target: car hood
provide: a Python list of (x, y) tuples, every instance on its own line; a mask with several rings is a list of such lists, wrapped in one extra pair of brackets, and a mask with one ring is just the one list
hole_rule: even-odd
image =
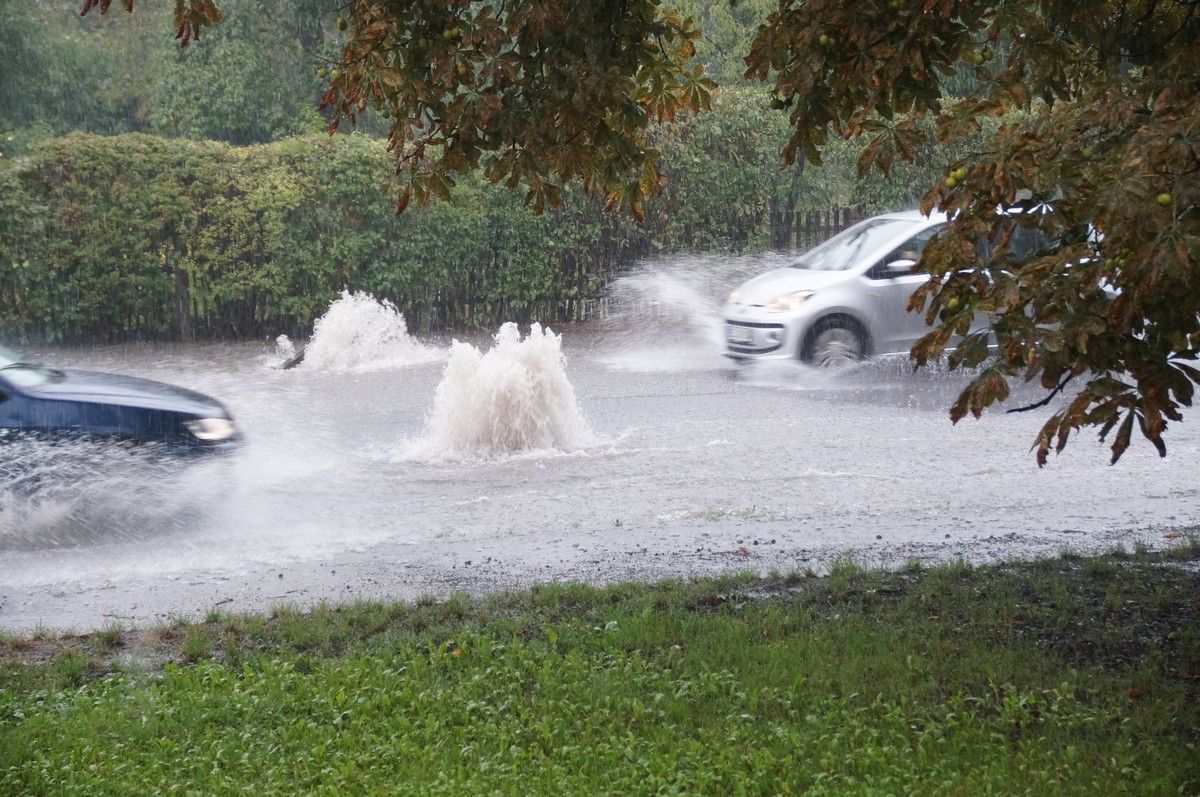
[(783, 267), (760, 275), (742, 284), (738, 289), (738, 304), (760, 306), (769, 303), (782, 294), (804, 290), (816, 291), (832, 284), (843, 282), (849, 278), (851, 271), (819, 271), (788, 267)]
[(161, 382), (128, 376), (71, 369), (57, 369), (63, 378), (39, 386), (34, 394), (43, 399), (86, 402), (169, 411), (201, 417), (229, 417), (226, 408), (218, 401), (201, 393)]

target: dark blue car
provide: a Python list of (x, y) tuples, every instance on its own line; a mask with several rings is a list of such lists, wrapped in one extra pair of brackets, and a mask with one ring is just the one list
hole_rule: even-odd
[(68, 369), (55, 369), (24, 361), (16, 354), (0, 345), (0, 441), (29, 437), (56, 439), (78, 437), (110, 439), (141, 443), (158, 443), (183, 451), (225, 450), (235, 445), (239, 435), (231, 415), (222, 403), (204, 394), (156, 381), (105, 373)]

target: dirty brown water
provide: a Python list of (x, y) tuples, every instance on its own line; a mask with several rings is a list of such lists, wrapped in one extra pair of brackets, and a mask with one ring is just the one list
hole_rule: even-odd
[[(1197, 523), (1200, 495), (1195, 476), (1200, 440), (1187, 423), (1171, 425), (1167, 459), (1136, 443), (1115, 468), (1107, 464), (1107, 450), (1087, 431), (1039, 471), (1029, 447), (1048, 409), (1015, 415), (998, 411), (951, 426), (946, 411), (964, 377), (937, 371), (913, 374), (904, 358), (881, 359), (842, 373), (819, 372), (789, 361), (740, 368), (718, 354), (717, 302), (707, 293), (644, 273), (633, 297), (606, 322), (550, 330), (508, 327), (463, 342), (412, 339), (393, 307), (358, 294), (335, 301), (310, 345), (317, 354), (292, 370), (278, 367), (300, 344), (285, 340), (233, 345), (139, 345), (27, 350), (46, 364), (127, 373), (199, 389), (228, 403), (247, 439), (233, 456), (188, 467), (110, 449), (23, 453), (39, 475), (33, 495), (9, 482), (0, 491), (0, 630), (81, 630), (203, 617), (210, 609), (244, 612), (362, 598), (386, 600), (501, 589), (548, 581), (646, 579), (749, 570), (823, 569), (845, 555), (871, 566), (962, 558), (976, 562), (1170, 544), (1170, 536)], [(1021, 390), (1010, 406), (1041, 396)]]

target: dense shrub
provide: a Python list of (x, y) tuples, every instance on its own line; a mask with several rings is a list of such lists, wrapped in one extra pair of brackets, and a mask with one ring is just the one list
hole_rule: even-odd
[(820, 170), (779, 169), (778, 153), (787, 131), (786, 122), (767, 110), (760, 92), (726, 91), (712, 114), (679, 118), (655, 131), (670, 180), (644, 222), (604, 213), (601, 202), (568, 190), (566, 207), (538, 216), (524, 206), (522, 193), (464, 176), (450, 201), (394, 213), (396, 187), (392, 162), (380, 143), (361, 135), (300, 137), (246, 148), (133, 134), (108, 137), (80, 134), (44, 141), (18, 162), (0, 160), (0, 334), (11, 339), (93, 341), (138, 338), (184, 339), (304, 335), (341, 290), (364, 291), (397, 304), (415, 330), (493, 327), (504, 320), (558, 322), (578, 319), (610, 275), (648, 255), (685, 250), (743, 251), (788, 245), (779, 235), (781, 214), (850, 201), (855, 182)]

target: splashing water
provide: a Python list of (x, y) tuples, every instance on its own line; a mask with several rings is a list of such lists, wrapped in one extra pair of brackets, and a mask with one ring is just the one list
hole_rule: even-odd
[[(294, 366), (298, 363), (297, 356), (298, 350), (296, 345), (285, 333), (276, 337), (273, 351), (260, 355), (258, 361), (270, 369), (286, 369)], [(302, 348), (298, 351), (303, 352)], [(302, 356), (299, 361), (303, 360)]]
[(574, 451), (595, 441), (567, 377), (560, 337), (534, 323), (523, 341), (516, 323), (505, 323), (494, 337), (495, 346), (485, 354), (470, 344), (453, 341), (450, 358), (435, 395), (433, 408), (427, 421), (425, 436), (408, 455), (412, 456), (484, 456), (540, 450)]
[(603, 314), (601, 339), (604, 352), (598, 359), (612, 368), (636, 371), (676, 371), (708, 368), (721, 363), (722, 337), (721, 309), (727, 294), (747, 277), (786, 264), (782, 256), (682, 256), (642, 264), (638, 269), (615, 280), (599, 311)]
[(281, 334), (276, 339), (276, 356), (282, 361), (290, 359), (296, 355), (296, 351), (294, 343), (290, 340), (288, 336)]
[(83, 438), (74, 440), (20, 440), (4, 443), (4, 461), (0, 465), (0, 551), (71, 547), (135, 540), (172, 533), (202, 520), (208, 510), (228, 491), (226, 462), (181, 459), (151, 444), (136, 446)]
[(343, 291), (340, 298), (332, 302), (326, 313), (315, 322), (313, 336), (304, 353), (304, 360), (300, 367), (310, 370), (368, 371), (402, 367), (435, 359), (439, 356), (436, 351), (423, 345), (408, 333), (404, 317), (389, 300), (377, 300), (367, 293)]

